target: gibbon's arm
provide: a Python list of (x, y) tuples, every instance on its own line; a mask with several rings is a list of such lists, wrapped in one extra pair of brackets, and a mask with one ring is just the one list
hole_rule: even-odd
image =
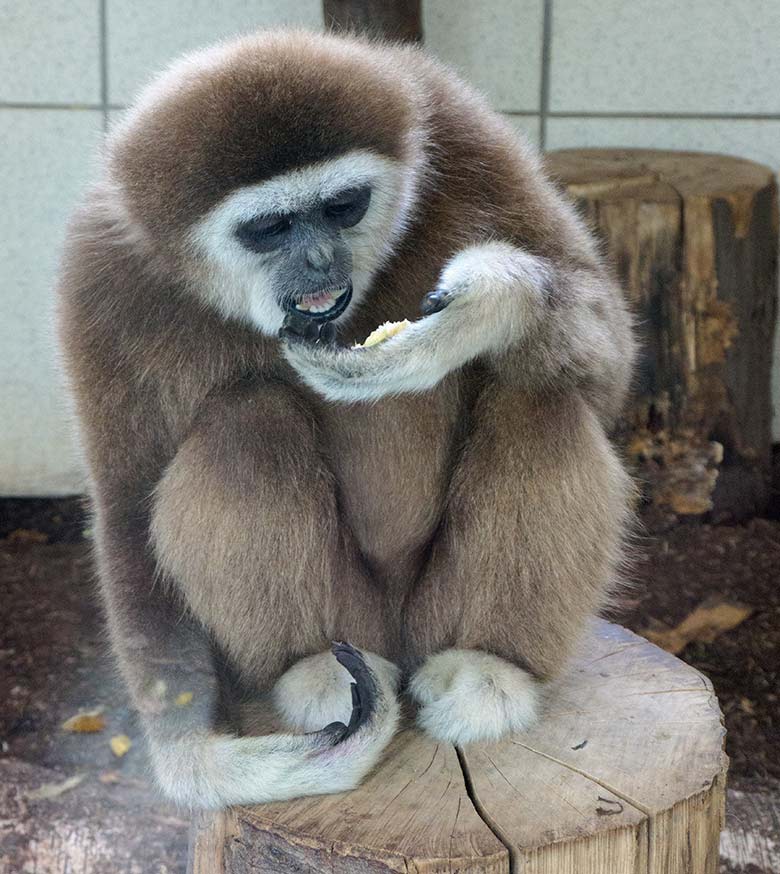
[(101, 580), (113, 646), (143, 724), (156, 777), (163, 792), (174, 801), (189, 807), (219, 807), (348, 790), (356, 785), (378, 756), (370, 754), (372, 727), (382, 693), (361, 654), (347, 644), (334, 644), (333, 655), (353, 675), (353, 712), (348, 726), (337, 722), (307, 734), (281, 734), (239, 737), (219, 725), (219, 693), (209, 636), (160, 580), (155, 581), (155, 566), (141, 530), (130, 517), (115, 508), (98, 521), (98, 545)]
[[(358, 652), (345, 644), (334, 645), (333, 655), (354, 678), (352, 715), (347, 726), (339, 721), (307, 734), (277, 734), (265, 736), (235, 736), (224, 723), (213, 646), (208, 630), (191, 616), (174, 582), (161, 574), (150, 538), (150, 519), (155, 500), (154, 485), (165, 468), (165, 455), (157, 445), (165, 428), (156, 390), (135, 398), (131, 377), (124, 373), (122, 385), (87, 380), (88, 402), (82, 394), (82, 420), (92, 474), (96, 541), (100, 581), (113, 648), (143, 726), (158, 783), (166, 795), (180, 804), (195, 807), (222, 807), (353, 789), (375, 762), (388, 741), (381, 723), (387, 701), (384, 688)], [(144, 422), (144, 427), (122, 427), (123, 422)], [(209, 414), (225, 415), (217, 402)], [(110, 407), (119, 396), (128, 406)]]
[(436, 385), (446, 374), (477, 358), (490, 359), (499, 375), (529, 390), (551, 389), (568, 384), (580, 386), (607, 427), (620, 409), (629, 380), (634, 350), (630, 320), (619, 289), (598, 267), (586, 268), (562, 267), (505, 242), (489, 242), (462, 250), (444, 268), (437, 289), (423, 300), (423, 318), (392, 338), (370, 348), (343, 349), (298, 341), (294, 335), (285, 333), (284, 355), (304, 381), (327, 399), (345, 402), (370, 401), (397, 394), (422, 392)]

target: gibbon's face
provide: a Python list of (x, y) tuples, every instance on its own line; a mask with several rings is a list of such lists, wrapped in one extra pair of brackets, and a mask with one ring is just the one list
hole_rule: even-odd
[(414, 181), (402, 162), (367, 150), (358, 150), (276, 175), (263, 182), (234, 190), (196, 224), (191, 238), (210, 266), (207, 295), (224, 314), (247, 321), (268, 334), (277, 334), (288, 312), (318, 323), (347, 319), (351, 309), (365, 294), (375, 273), (389, 256), (409, 213)]

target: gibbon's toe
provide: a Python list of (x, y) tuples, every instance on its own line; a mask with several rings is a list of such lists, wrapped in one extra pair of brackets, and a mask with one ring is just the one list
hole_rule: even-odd
[(498, 657), (478, 650), (450, 649), (431, 656), (413, 676), (408, 690), (420, 706), (417, 718), (419, 726), (436, 739), (456, 744), (496, 740), (505, 735), (526, 730), (536, 719), (539, 700), (539, 684), (528, 672)]
[(372, 653), (361, 653), (347, 644), (335, 644), (332, 652), (325, 652), (304, 658), (291, 667), (276, 683), (272, 692), (273, 701), (278, 713), (291, 728), (306, 732), (317, 731), (334, 723), (345, 725), (343, 739), (354, 733), (370, 718), (376, 707), (378, 681), (390, 693), (394, 693), (398, 684), (398, 668), (388, 661)]

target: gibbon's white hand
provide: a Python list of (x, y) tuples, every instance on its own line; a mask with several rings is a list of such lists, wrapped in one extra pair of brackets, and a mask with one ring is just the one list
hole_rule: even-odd
[(306, 384), (328, 400), (346, 402), (370, 401), (401, 394), (424, 392), (439, 383), (448, 373), (481, 356), (499, 354), (522, 339), (542, 317), (550, 273), (544, 261), (506, 243), (494, 242), (465, 249), (453, 258), (444, 269), (436, 290), (424, 297), (422, 304), (423, 317), (395, 336), (368, 348), (344, 348), (303, 338), (290, 331), (282, 332), (284, 355)]

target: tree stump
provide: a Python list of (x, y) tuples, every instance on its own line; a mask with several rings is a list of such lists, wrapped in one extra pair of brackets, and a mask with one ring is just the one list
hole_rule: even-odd
[(398, 735), (378, 767), (360, 787), (349, 793), (198, 814), (191, 830), (189, 874), (382, 874), (389, 871), (422, 874), (502, 874), (509, 871), (559, 874), (717, 874), (718, 846), (723, 814), (727, 760), (723, 750), (724, 728), (710, 682), (693, 668), (618, 626), (597, 622), (567, 674), (551, 692), (544, 717), (536, 729), (497, 744), (471, 744), (461, 749), (433, 741), (409, 726)]
[(767, 508), (771, 477), (770, 385), (777, 290), (777, 190), (772, 170), (752, 162), (720, 155), (633, 150), (566, 150), (550, 154), (547, 166), (578, 204), (606, 245), (636, 312), (644, 350), (632, 405), (622, 424), (621, 435), (648, 488), (648, 500), (659, 521), (673, 521), (678, 515), (707, 515), (714, 520), (746, 518)]

